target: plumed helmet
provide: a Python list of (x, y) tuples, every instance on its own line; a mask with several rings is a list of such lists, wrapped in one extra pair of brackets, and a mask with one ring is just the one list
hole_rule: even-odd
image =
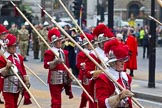
[(9, 24), (7, 20), (6, 19), (3, 23), (3, 25), (8, 26)]
[(7, 34), (7, 38), (6, 36), (5, 42), (7, 46), (8, 47), (14, 45), (16, 45), (16, 36), (15, 36), (12, 34)]
[(0, 24), (0, 35), (7, 33), (8, 33), (8, 31), (4, 26)]
[(51, 43), (52, 43), (58, 40), (62, 39), (60, 32), (57, 28), (53, 28), (49, 30), (48, 33), (48, 38)]
[(128, 55), (128, 50), (129, 52), (128, 46), (120, 43), (119, 42), (115, 37), (114, 39), (107, 41), (104, 45), (104, 49), (105, 53), (108, 57), (108, 64), (119, 60), (123, 60), (127, 61), (129, 56)]
[[(85, 35), (91, 43), (92, 42), (94, 41), (94, 36), (91, 34), (85, 33)], [(87, 40), (83, 35), (82, 33), (80, 36), (82, 40), (83, 41), (82, 46), (88, 44), (88, 41)]]
[(110, 38), (114, 37), (114, 35), (112, 31), (105, 25), (103, 24), (99, 24), (93, 31), (93, 35), (97, 37), (97, 43), (100, 43), (106, 41)]

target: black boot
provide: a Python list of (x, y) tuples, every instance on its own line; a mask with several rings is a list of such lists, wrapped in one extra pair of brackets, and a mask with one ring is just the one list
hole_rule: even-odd
[(133, 70), (130, 70), (130, 76), (133, 77), (134, 77)]

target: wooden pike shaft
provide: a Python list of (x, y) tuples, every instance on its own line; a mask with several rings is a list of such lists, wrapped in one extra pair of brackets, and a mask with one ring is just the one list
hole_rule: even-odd
[(150, 18), (162, 26), (162, 23), (153, 17), (151, 16), (147, 16)]
[(39, 77), (37, 76), (39, 75), (35, 74), (36, 73), (32, 71), (28, 66), (24, 64), (25, 68), (30, 72), (38, 79), (46, 86), (48, 85)]

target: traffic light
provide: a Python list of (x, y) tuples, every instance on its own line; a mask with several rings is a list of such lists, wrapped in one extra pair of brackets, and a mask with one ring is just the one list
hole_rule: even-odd
[(73, 14), (76, 19), (78, 19), (80, 15), (80, 11), (82, 3), (82, 0), (74, 0), (73, 3)]

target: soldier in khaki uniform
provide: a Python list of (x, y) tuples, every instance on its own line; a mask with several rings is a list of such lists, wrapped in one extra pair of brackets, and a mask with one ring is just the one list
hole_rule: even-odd
[[(46, 40), (47, 43), (48, 41), (48, 29), (47, 31), (48, 24), (46, 21), (43, 25), (43, 29), (41, 30), (40, 31), (41, 36)], [(43, 62), (44, 58), (44, 54), (45, 50), (49, 49), (48, 48), (44, 42), (40, 39), (40, 43), (41, 57), (41, 62)]]
[[(34, 30), (32, 30), (32, 34), (33, 46), (33, 51), (34, 59), (39, 59), (39, 39), (37, 38), (39, 38), (37, 34)], [(35, 25), (35, 27), (39, 32), (40, 30), (40, 29), (38, 25)]]
[(18, 41), (20, 50), (20, 54), (24, 57), (24, 61), (27, 61), (26, 57), (28, 45), (29, 37), (29, 32), (25, 27), (25, 25), (22, 25), (20, 30), (18, 32)]
[(16, 24), (12, 24), (10, 30), (9, 28), (9, 32), (17, 37), (18, 33), (18, 30)]

